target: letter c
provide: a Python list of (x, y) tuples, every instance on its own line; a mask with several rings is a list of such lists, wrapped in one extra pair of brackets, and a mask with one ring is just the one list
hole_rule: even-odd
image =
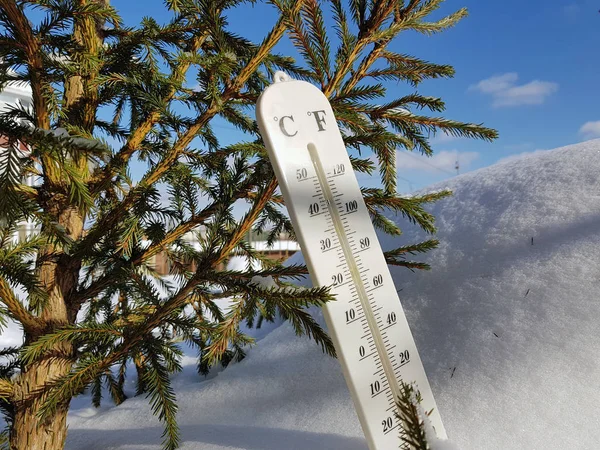
[(290, 115), (291, 116), (282, 116), (280, 120), (279, 121), (279, 125), (282, 132), (285, 136), (291, 137), (295, 136), (298, 132), (297, 130), (292, 134), (290, 134), (286, 128), (284, 120), (289, 119), (293, 122), (294, 122), (294, 118)]

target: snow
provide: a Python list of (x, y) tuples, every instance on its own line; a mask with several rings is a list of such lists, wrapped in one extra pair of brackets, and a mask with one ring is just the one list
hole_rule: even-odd
[[(455, 178), (445, 185), (432, 186), (432, 190), (448, 187), (456, 194), (431, 208), (438, 219), (440, 248), (426, 257), (434, 270), (413, 274), (405, 270), (393, 270), (394, 276), (447, 430), (455, 446), (462, 449), (592, 449), (600, 442), (600, 422), (596, 413), (600, 381), (598, 325), (600, 277), (598, 225), (600, 221), (600, 196), (596, 190), (600, 157), (600, 139), (507, 162)], [(243, 362), (234, 365), (204, 383), (188, 368), (175, 378), (184, 449), (366, 449), (365, 443), (337, 362), (320, 353), (319, 348), (307, 339), (298, 339), (287, 324), (266, 335)], [(89, 410), (72, 408), (67, 449), (159, 449), (161, 426), (151, 415), (144, 398), (136, 398), (88, 418)], [(412, 242), (422, 234), (399, 219), (406, 232), (402, 239), (382, 238), (384, 249)]]
[[(558, 449), (593, 449), (600, 440), (600, 420), (596, 412), (600, 394), (600, 334), (597, 329), (600, 318), (600, 193), (597, 189), (600, 163), (600, 139), (513, 160), (454, 178), (429, 190), (451, 188), (456, 194), (431, 207), (438, 220), (440, 248), (424, 257), (434, 267), (431, 272), (410, 273), (407, 269), (392, 271), (453, 448), (448, 442), (437, 447), (467, 450)], [(306, 450), (310, 449), (367, 450), (338, 362), (322, 354), (319, 347), (306, 338), (298, 338), (286, 323), (263, 335), (246, 359), (205, 381), (196, 375), (191, 357), (183, 372), (174, 377), (184, 449)], [(76, 399), (70, 411), (67, 450), (122, 449), (160, 449), (162, 425), (153, 417), (144, 398), (131, 398), (120, 406), (92, 410), (84, 397)], [(405, 233), (401, 238), (382, 237), (383, 248), (395, 248), (424, 236), (398, 216)], [(302, 256), (298, 254), (291, 259), (297, 263)]]

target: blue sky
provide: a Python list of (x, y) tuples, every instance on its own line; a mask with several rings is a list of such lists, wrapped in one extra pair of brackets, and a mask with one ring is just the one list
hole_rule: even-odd
[[(550, 149), (600, 136), (600, 90), (598, 86), (600, 71), (600, 1), (592, 0), (447, 0), (436, 16), (451, 12), (463, 6), (468, 8), (469, 16), (454, 28), (441, 34), (430, 37), (407, 33), (392, 44), (393, 50), (407, 53), (436, 62), (453, 64), (457, 74), (452, 80), (430, 80), (419, 87), (419, 93), (441, 97), (448, 104), (444, 117), (479, 123), (498, 129), (501, 138), (492, 143), (439, 136), (433, 139), (434, 156), (427, 159), (404, 152), (398, 155), (398, 186), (401, 191), (411, 191), (456, 175), (455, 162), (458, 156), (461, 173), (489, 165), (504, 158), (527, 152)], [(231, 29), (244, 36), (259, 42), (277, 18), (273, 6), (260, 4), (256, 6), (245, 5), (229, 15)], [(161, 0), (136, 1), (112, 0), (112, 4), (120, 10), (127, 24), (136, 24), (142, 16), (165, 17)], [(224, 142), (235, 141), (241, 137), (236, 131), (225, 127), (218, 129)], [(389, 95), (400, 96), (412, 90), (409, 86), (390, 86)], [(287, 39), (276, 49), (282, 53), (297, 55)], [(375, 179), (365, 182), (375, 184)]]

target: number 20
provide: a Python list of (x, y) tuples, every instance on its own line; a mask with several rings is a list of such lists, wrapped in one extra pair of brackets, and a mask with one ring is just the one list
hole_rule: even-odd
[(390, 430), (392, 429), (393, 423), (392, 419), (391, 417), (387, 417), (386, 419), (382, 421), (383, 432), (386, 433)]

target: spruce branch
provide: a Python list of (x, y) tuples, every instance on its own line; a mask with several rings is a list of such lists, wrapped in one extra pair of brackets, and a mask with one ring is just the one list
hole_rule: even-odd
[[(224, 103), (241, 90), (245, 82), (264, 60), (283, 34), (285, 27), (281, 19), (275, 26), (250, 60), (235, 79), (227, 84), (225, 90), (216, 97), (212, 99), (205, 111), (197, 117), (181, 135), (160, 161), (144, 175), (137, 188), (130, 191), (117, 207), (113, 208), (109, 214), (99, 220), (83, 240), (82, 246), (86, 247), (99, 237), (103, 228), (112, 226), (119, 216), (132, 206), (139, 197), (143, 189), (153, 185), (160, 180), (202, 129), (207, 126), (210, 120), (220, 112)], [(297, 11), (304, 0), (298, 0), (290, 11)]]
[(381, 52), (380, 57), (389, 64), (388, 67), (371, 69), (365, 74), (365, 78), (373, 78), (377, 80), (405, 81), (416, 87), (423, 81), (429, 79), (446, 78), (450, 78), (455, 75), (455, 71), (453, 67), (449, 65), (442, 65), (429, 62), (420, 59), (409, 55), (395, 53), (387, 50)]
[(309, 305), (314, 305), (320, 307), (324, 306), (325, 303), (334, 299), (327, 288), (314, 288), (311, 290), (302, 289), (293, 291), (287, 290), (278, 290), (274, 289), (270, 292), (262, 293), (267, 303), (272, 302), (277, 308), (283, 318), (292, 324), (297, 335), (307, 335), (320, 345), (323, 352), (333, 357), (336, 357), (336, 352), (333, 343), (328, 335), (305, 308)]
[(220, 252), (220, 255), (215, 258), (214, 265), (217, 265), (230, 255), (230, 253), (237, 244), (251, 229), (253, 225), (275, 191), (278, 185), (277, 180), (273, 175), (262, 192), (257, 197), (253, 203), (252, 207), (248, 214), (241, 220), (237, 230), (230, 238), (228, 244), (223, 247)]
[(13, 395), (14, 388), (14, 384), (9, 380), (0, 378), (0, 401), (10, 401)]
[(106, 382), (111, 398), (115, 405), (119, 405), (124, 402), (128, 398), (124, 391), (123, 387), (125, 379), (124, 380), (124, 375), (123, 364), (119, 368), (119, 377), (115, 379), (111, 370), (105, 371), (105, 378)]
[(395, 414), (401, 425), (401, 432), (400, 437), (402, 441), (401, 449), (406, 450), (431, 450), (428, 440), (426, 430), (428, 419), (420, 406), (422, 400), (419, 392), (413, 384), (401, 382), (401, 393), (396, 403), (398, 409)]
[(123, 337), (123, 332), (116, 327), (109, 324), (98, 324), (92, 327), (84, 325), (80, 326), (65, 327), (52, 333), (45, 334), (41, 336), (34, 342), (24, 348), (21, 356), (24, 363), (29, 364), (43, 357), (46, 352), (53, 352), (52, 357), (58, 356), (55, 352), (58, 344), (66, 343), (77, 344), (81, 345), (84, 341), (93, 342), (97, 345), (101, 345), (104, 342), (113, 342), (117, 339)]
[(439, 6), (440, 2), (429, 2), (432, 6), (429, 8), (423, 8), (404, 23), (406, 27), (409, 26), (412, 30), (429, 35), (443, 31), (456, 25), (457, 23), (468, 15), (467, 9), (463, 8), (435, 22), (423, 22), (421, 19)]
[[(180, 223), (171, 230), (166, 233), (163, 238), (154, 242), (146, 249), (133, 255), (127, 263), (134, 266), (144, 263), (157, 254), (165, 250), (178, 239), (198, 226), (203, 224), (210, 219), (221, 206), (216, 201), (207, 206), (195, 216), (186, 221)], [(71, 300), (74, 305), (80, 304), (97, 295), (109, 286), (114, 276), (114, 272), (106, 271), (105, 275), (95, 280), (88, 286), (79, 292), (75, 293)], [(248, 191), (240, 190), (236, 194), (235, 199), (241, 199), (249, 195)]]
[(430, 265), (423, 262), (410, 261), (406, 260), (406, 255), (415, 255), (421, 253), (425, 253), (438, 247), (439, 245), (439, 241), (435, 239), (430, 239), (419, 243), (404, 246), (384, 252), (384, 254), (387, 264), (397, 266), (405, 267), (411, 269), (430, 270)]
[[(116, 173), (120, 171), (139, 147), (142, 142), (155, 124), (157, 124), (161, 117), (161, 111), (157, 108), (147, 116), (143, 122), (138, 125), (136, 129), (131, 132), (124, 146), (112, 157), (110, 162), (101, 170), (93, 181), (93, 186), (92, 191), (96, 192), (105, 187)], [(184, 80), (192, 64), (192, 60), (187, 60), (173, 66), (169, 79), (170, 88), (166, 94), (161, 100), (161, 104), (167, 104), (177, 93), (177, 88)], [(209, 35), (206, 31), (193, 36), (190, 42), (188, 51), (193, 54), (197, 52), (202, 47)]]
[(389, 194), (380, 189), (369, 188), (362, 190), (367, 208), (373, 217), (378, 214), (378, 209), (385, 208), (391, 211), (398, 212), (412, 223), (417, 224), (424, 230), (429, 233), (435, 233), (436, 229), (434, 225), (434, 217), (423, 208), (423, 204), (434, 202), (444, 198), (450, 196), (451, 192), (446, 190), (413, 197), (400, 197)]
[[(225, 96), (230, 96), (241, 91), (244, 85), (260, 66), (283, 36), (286, 30), (286, 23), (284, 17), (280, 17), (277, 22), (264, 39), (252, 57), (240, 73), (232, 82), (228, 83), (227, 88), (225, 92)], [(286, 6), (286, 14), (290, 16), (297, 15), (306, 0), (293, 0), (291, 6)]]
[(91, 384), (91, 397), (92, 405), (97, 408), (101, 407), (102, 393), (102, 377), (97, 377)]
[(399, 110), (396, 109), (383, 112), (374, 112), (372, 116), (376, 119), (385, 119), (393, 126), (402, 131), (404, 127), (403, 123), (409, 123), (414, 124), (433, 134), (439, 129), (448, 134), (455, 137), (460, 137), (481, 139), (487, 141), (492, 141), (498, 137), (498, 131), (485, 127), (480, 124), (465, 123), (458, 121), (443, 118), (439, 118), (416, 115), (404, 110)]
[[(102, 358), (98, 356), (80, 359), (66, 375), (53, 379), (32, 393), (33, 398), (41, 398), (45, 397), (39, 412), (38, 420), (42, 422), (47, 420), (55, 414), (58, 408), (62, 406), (72, 398), (83, 392), (86, 386), (96, 378), (101, 372), (109, 367)], [(62, 362), (64, 365), (68, 362)]]
[[(381, 27), (389, 14), (394, 10), (394, 6), (393, 2), (389, 2), (385, 7), (378, 8), (374, 7), (369, 18), (365, 17), (367, 7), (365, 2), (358, 2), (358, 5), (352, 2), (350, 6), (353, 11), (355, 19), (358, 23), (360, 30), (355, 43), (350, 51), (346, 52), (346, 58), (336, 67), (336, 71), (328, 85), (324, 87), (323, 92), (329, 98), (335, 91), (339, 89), (344, 80), (351, 71), (355, 63), (370, 43), (370, 37), (373, 32)], [(363, 76), (363, 71), (372, 64), (364, 61), (359, 67), (351, 76), (349, 81), (345, 83), (344, 90), (349, 90), (353, 88)], [(377, 54), (372, 54), (373, 63), (377, 58)]]
[[(137, 254), (128, 261), (129, 264), (135, 265), (143, 263), (160, 252), (165, 250), (179, 238), (199, 225), (203, 224), (212, 217), (221, 206), (217, 200), (215, 202), (207, 206), (195, 216), (191, 217), (190, 220), (181, 223), (172, 230), (165, 234), (164, 238), (151, 244), (147, 249)], [(277, 181), (273, 177), (266, 189), (262, 192), (252, 196), (254, 200), (252, 210), (241, 224), (237, 233), (231, 239), (228, 245), (221, 250), (220, 256), (216, 256), (215, 266), (224, 260), (243, 237), (255, 221), (265, 204), (273, 194), (277, 186)], [(74, 305), (81, 304), (88, 299), (98, 294), (104, 289), (110, 285), (113, 273), (107, 271), (106, 275), (94, 281), (82, 291), (75, 294), (71, 300)], [(231, 201), (235, 201), (246, 197), (250, 198), (251, 191), (246, 189), (239, 189)]]
[(6, 307), (9, 315), (23, 326), (26, 331), (34, 335), (39, 334), (43, 327), (41, 320), (34, 316), (28, 311), (17, 297), (5, 279), (0, 276), (0, 303), (3, 303)]
[(166, 425), (162, 435), (163, 439), (163, 448), (166, 450), (173, 450), (177, 449), (180, 443), (179, 427), (176, 420), (177, 406), (175, 393), (171, 385), (170, 374), (173, 370), (173, 362), (169, 356), (168, 351), (160, 343), (150, 341), (146, 346), (146, 356), (147, 364), (144, 371), (143, 377), (143, 381), (147, 390), (147, 398), (149, 398), (153, 413)]

